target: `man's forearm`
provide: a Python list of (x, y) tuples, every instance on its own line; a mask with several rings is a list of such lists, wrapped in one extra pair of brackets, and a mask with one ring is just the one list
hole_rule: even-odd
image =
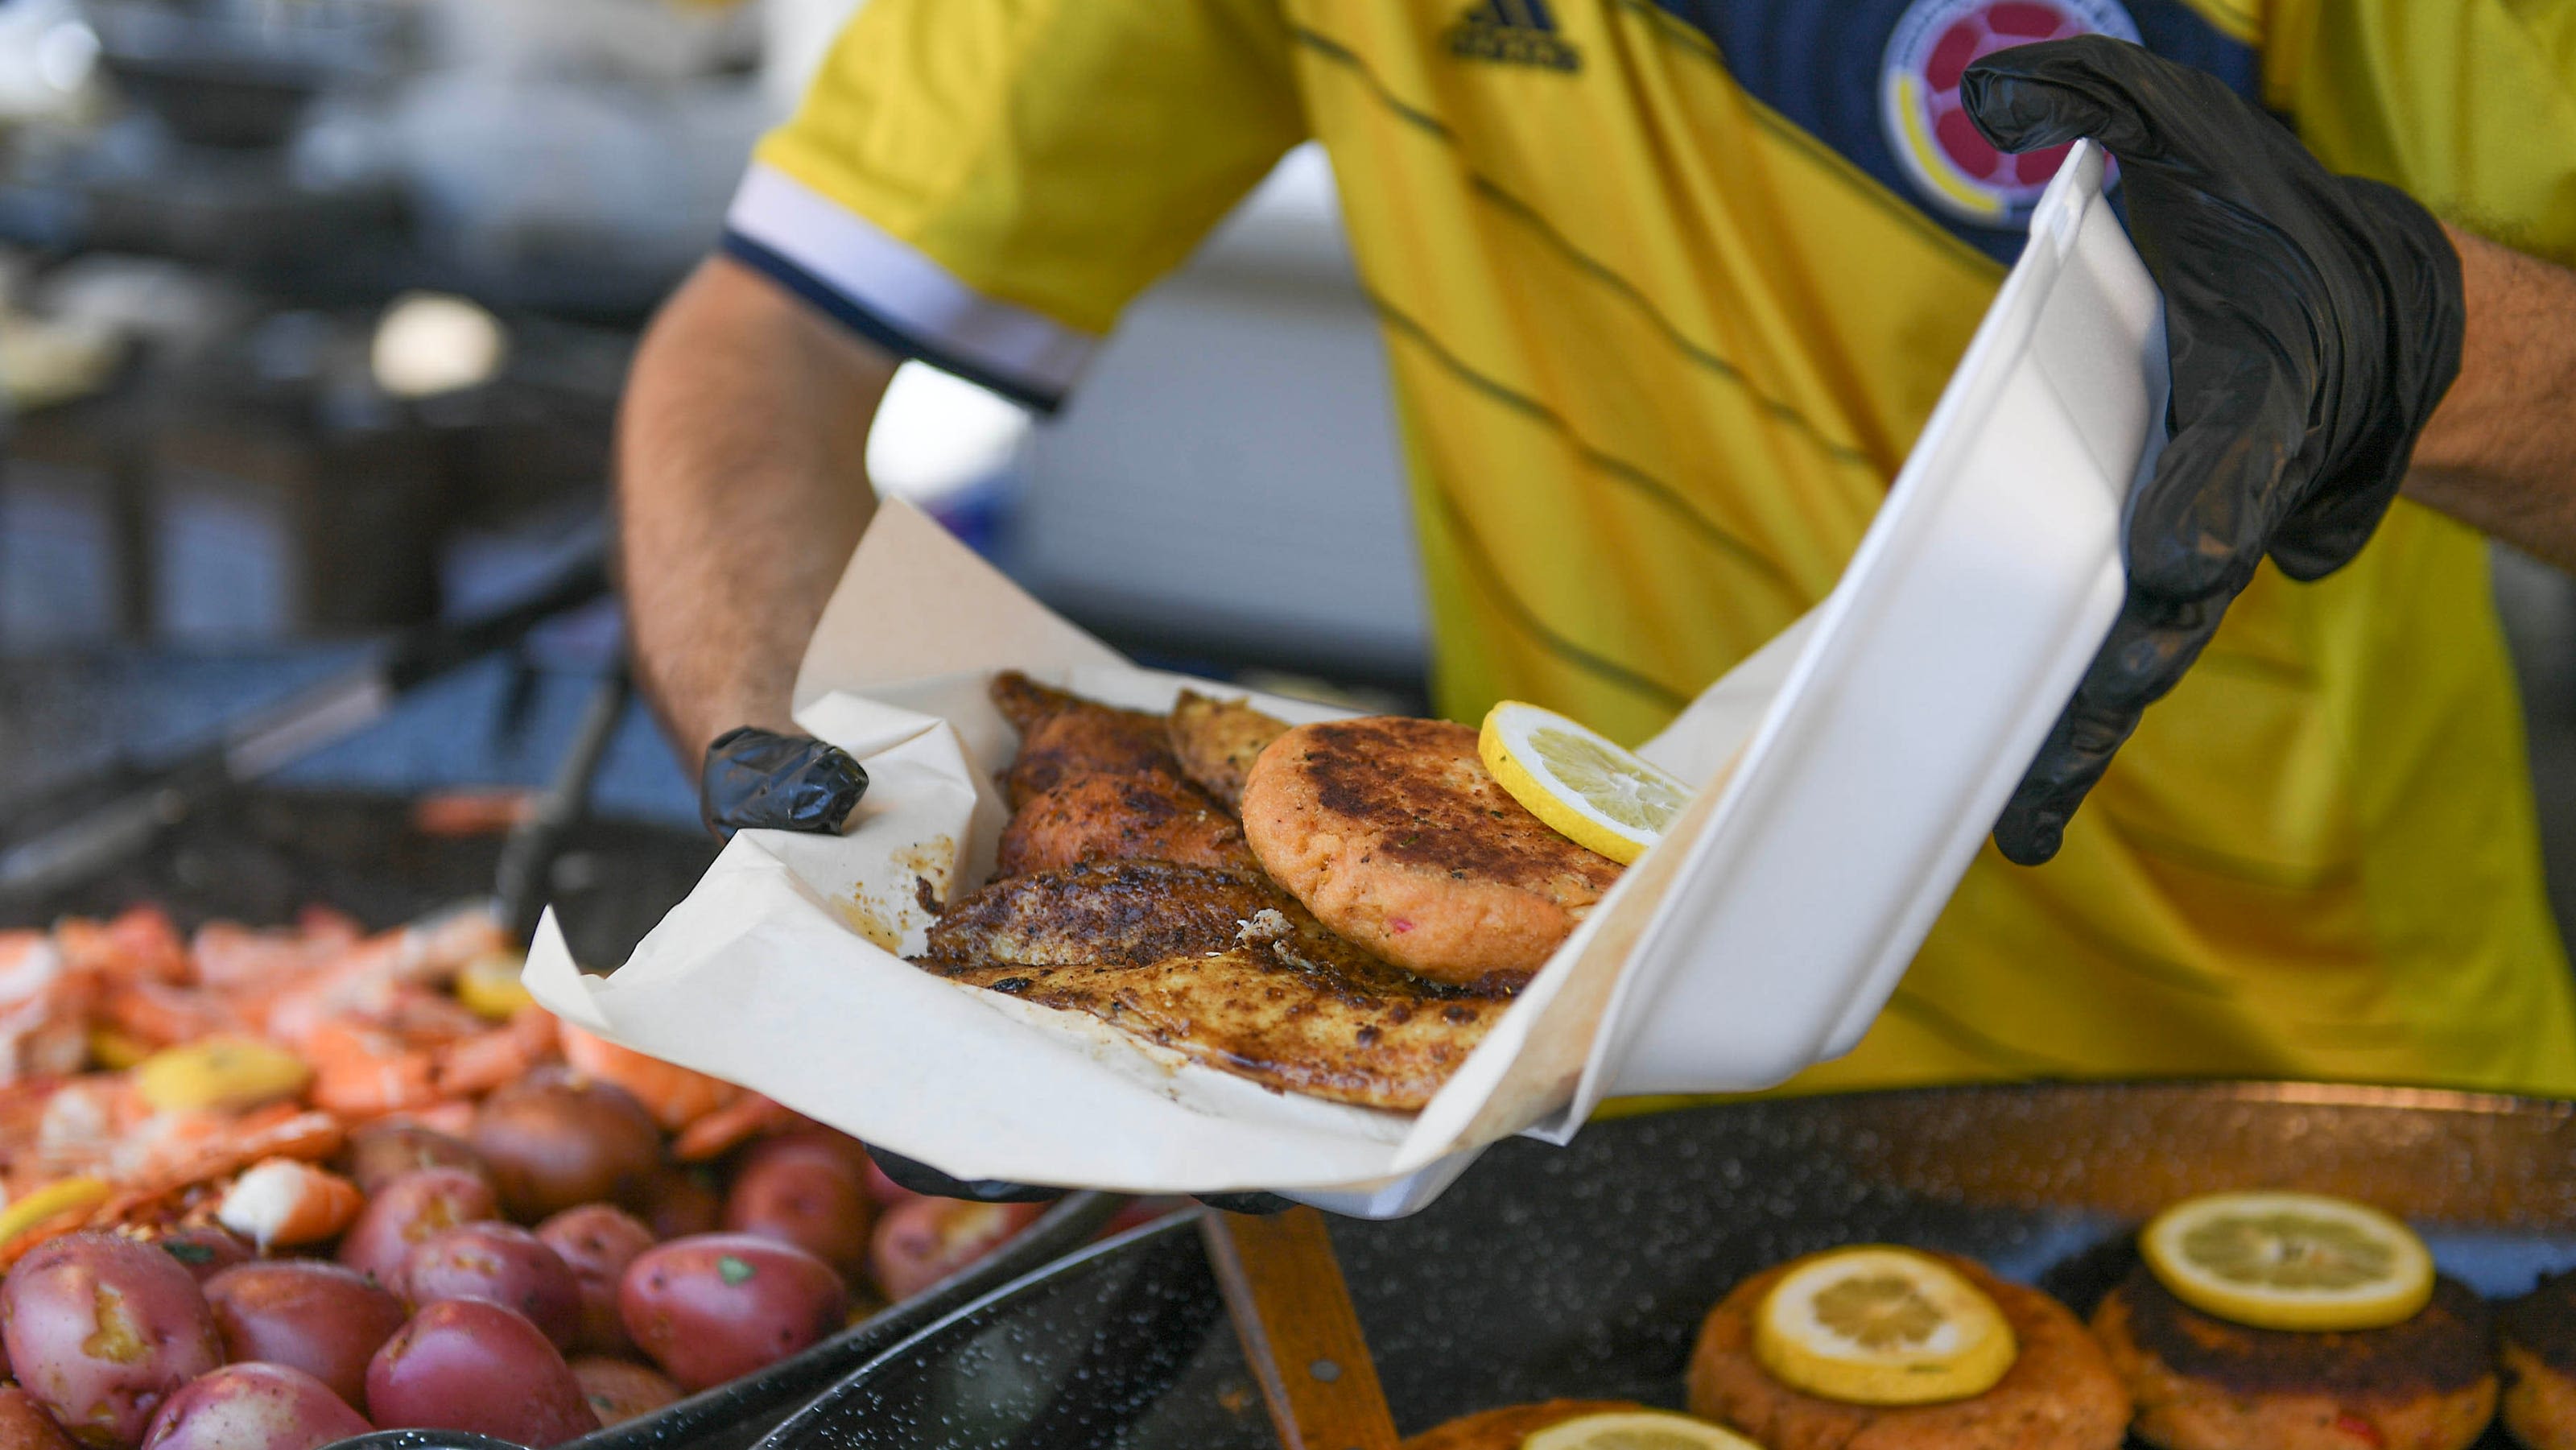
[(862, 465), (867, 429), (895, 365), (894, 359), (843, 332), (747, 269), (720, 256), (703, 265), (663, 309), (639, 350), (618, 423), (618, 482), (623, 580), (640, 676), (684, 760), (695, 762), (713, 737), (740, 724), (787, 730), (792, 681), (804, 644), (875, 505)]
[(2462, 260), (2466, 313), (2461, 372), (2418, 440), (2406, 494), (2563, 568), (2576, 569), (2576, 274), (2453, 228), (2446, 228)]

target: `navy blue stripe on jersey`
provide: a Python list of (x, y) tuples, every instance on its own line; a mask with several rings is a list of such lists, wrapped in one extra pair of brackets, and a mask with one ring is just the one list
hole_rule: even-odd
[[(1920, 206), (1918, 193), (1888, 144), (1880, 115), (1881, 68), (1888, 43), (1910, 0), (1652, 0), (1659, 9), (1707, 37), (1716, 47), (1729, 74), (1755, 98), (1822, 142), (1971, 245), (2007, 264), (2017, 258), (2025, 231), (1969, 224)], [(2215, 28), (2181, 0), (2124, 0), (2144, 44), (2160, 56), (2208, 71), (2241, 94), (2260, 103), (2260, 65), (2256, 51)]]
[(758, 272), (873, 343), (900, 358), (918, 360), (1044, 413), (1054, 414), (1065, 401), (1061, 393), (966, 362), (903, 329), (773, 249), (728, 228), (719, 244), (721, 252)]

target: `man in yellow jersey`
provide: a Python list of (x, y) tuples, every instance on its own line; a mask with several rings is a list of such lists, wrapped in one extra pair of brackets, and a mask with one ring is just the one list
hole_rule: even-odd
[(2543, 892), (2515, 695), (2489, 597), (2483, 528), (2562, 562), (2576, 558), (2575, 278), (2576, 134), (2576, 14), (2498, 0), (904, 0), (872, 0), (844, 35), (796, 117), (763, 142), (732, 210), (726, 244), (674, 298), (640, 351), (622, 427), (620, 497), (639, 658), (675, 735), (693, 755), (738, 726), (710, 772), (811, 793), (814, 749), (781, 736), (796, 657), (872, 506), (860, 459), (873, 408), (900, 358), (923, 358), (1045, 409), (1071, 394), (1097, 341), (1294, 143), (1318, 138), (1332, 156), (1358, 272), (1383, 321), (1434, 606), (1438, 708), (1468, 721), (1503, 696), (1544, 703), (1633, 741), (1825, 595), (1843, 568), (2019, 245), (2022, 221), (2073, 135), (2099, 134), (2124, 161), (2121, 195), (2172, 309), (2178, 443), (2131, 515), (2132, 606), (2001, 826), (2001, 850), (1979, 858), (1862, 1047), (1792, 1084), (1816, 1089), (2027, 1077), (2234, 1075), (2361, 1079), (2576, 1094), (2576, 1005)]

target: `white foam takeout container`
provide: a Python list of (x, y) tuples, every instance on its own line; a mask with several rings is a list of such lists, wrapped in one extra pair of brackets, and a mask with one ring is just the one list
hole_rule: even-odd
[[(946, 982), (905, 964), (932, 919), (915, 881), (948, 900), (988, 875), (1004, 813), (991, 782), (1017, 745), (983, 691), (993, 671), (1010, 667), (1119, 705), (1163, 709), (1186, 684), (1229, 696), (1245, 692), (1138, 668), (1021, 593), (915, 511), (891, 502), (878, 514), (816, 631), (797, 683), (798, 723), (860, 757), (873, 784), (842, 836), (744, 831), (616, 974), (583, 976), (549, 920), (529, 958), (527, 984), (550, 1011), (625, 1045), (747, 1085), (797, 1110), (957, 1176), (1156, 1192), (1268, 1189), (1370, 1217), (1409, 1212), (1438, 1195), (1483, 1145), (1517, 1132), (1564, 1142), (1606, 1095), (1758, 1089), (1852, 1048), (1889, 995), (2109, 627), (2123, 591), (2116, 541), (2125, 497), (2162, 438), (2164, 352), (2157, 293), (2103, 198), (2101, 154), (2079, 144), (2034, 211), (2030, 238), (1843, 577), (1826, 601), (1707, 691), (1641, 753), (1703, 787), (1667, 838), (1629, 869), (1426, 1108), (1402, 1115), (1280, 1094), (1161, 1052), (1085, 1017)], [(1335, 712), (1255, 694), (1253, 702), (1295, 722)]]

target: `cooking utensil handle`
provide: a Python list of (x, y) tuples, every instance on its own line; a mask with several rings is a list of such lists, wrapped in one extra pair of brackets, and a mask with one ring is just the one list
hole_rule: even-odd
[(632, 674), (622, 654), (598, 683), (555, 774), (531, 815), (510, 832), (496, 872), (497, 912), (505, 929), (522, 945), (532, 939), (546, 902), (552, 866), (568, 829), (586, 813), (591, 790), (632, 695)]
[(1207, 1210), (1201, 1223), (1210, 1261), (1284, 1450), (1397, 1450), (1398, 1437), (1321, 1213), (1301, 1207), (1274, 1215), (1254, 1216)]

